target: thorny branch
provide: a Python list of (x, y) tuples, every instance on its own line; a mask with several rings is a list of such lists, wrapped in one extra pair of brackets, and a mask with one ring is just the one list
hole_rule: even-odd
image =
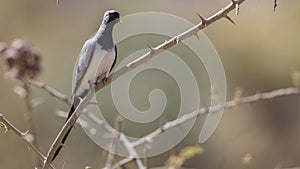
[[(235, 23), (227, 14), (234, 9), (235, 9), (237, 16), (239, 12), (239, 5), (245, 0), (232, 0), (231, 4), (222, 9), (212, 16), (207, 19), (204, 18), (199, 15), (201, 22), (192, 28), (181, 34), (158, 46), (154, 48), (150, 47), (150, 51), (144, 55), (125, 66), (108, 77), (108, 79), (105, 83), (101, 82), (95, 87), (96, 92), (97, 91), (109, 84), (114, 80), (135, 68), (136, 67), (146, 62), (163, 51), (168, 49), (177, 44), (183, 40), (188, 38), (192, 36), (197, 36), (198, 31), (204, 28), (222, 18), (227, 18), (230, 22)], [(53, 143), (49, 151), (43, 168), (47, 168), (50, 164), (55, 151), (60, 145), (62, 139), (66, 132), (70, 127), (74, 125), (78, 116), (81, 112), (85, 106), (81, 106), (89, 103), (84, 104), (85, 100), (89, 100), (86, 97), (80, 104), (76, 110), (76, 112), (64, 126), (59, 134)], [(172, 127), (169, 126), (177, 126), (172, 123), (167, 123), (161, 128), (149, 135), (154, 137), (167, 129)], [(144, 141), (140, 142), (136, 141), (134, 145), (142, 144)], [(65, 102), (69, 104), (69, 102), (65, 100)], [(90, 93), (90, 97), (93, 95)], [(181, 117), (178, 121), (180, 122)], [(52, 91), (48, 93), (53, 93)], [(41, 88), (45, 89), (44, 87)], [(62, 97), (57, 97), (60, 98)]]
[(106, 82), (99, 82), (97, 86), (96, 87), (96, 91), (100, 90), (101, 89), (109, 84), (116, 79), (137, 67), (145, 63), (152, 58), (165, 50), (166, 50), (176, 45), (180, 42), (190, 37), (194, 36), (198, 37), (197, 33), (211, 24), (223, 18), (228, 19), (232, 24), (234, 20), (230, 19), (229, 18), (228, 13), (234, 9), (236, 10), (236, 14), (238, 14), (239, 9), (239, 5), (245, 1), (246, 0), (232, 0), (231, 4), (228, 5), (224, 8), (223, 8), (210, 17), (206, 19), (199, 15), (201, 22), (199, 23), (195, 26), (185, 32), (181, 33), (180, 35), (176, 36), (156, 47), (149, 47), (149, 50), (151, 50), (142, 56), (123, 67), (113, 73), (108, 77)]
[[(163, 51), (168, 49), (177, 44), (183, 40), (188, 38), (192, 36), (197, 36), (198, 31), (204, 28), (220, 19), (224, 18), (228, 19), (227, 14), (235, 8), (237, 14), (239, 9), (238, 6), (246, 0), (236, 0), (224, 8), (219, 11), (215, 14), (207, 19), (200, 17), (201, 22), (192, 28), (181, 34), (173, 38), (154, 48), (150, 47), (150, 51), (144, 55), (125, 66), (108, 77), (106, 82), (99, 82), (95, 88), (96, 92), (109, 84), (114, 80), (128, 72), (132, 70), (136, 67), (146, 62)], [(88, 103), (86, 102), (87, 98), (85, 98), (77, 108), (75, 112), (71, 118), (67, 122), (63, 127), (53, 143), (48, 153), (47, 158), (44, 164), (43, 169), (47, 169), (50, 164), (55, 152), (60, 145), (62, 139), (65, 135), (70, 127), (74, 125), (79, 115)], [(91, 92), (89, 97), (93, 97)]]
[[(146, 136), (134, 142), (130, 142), (123, 137), (125, 137), (121, 132), (120, 139), (128, 149), (131, 156), (122, 160), (115, 164), (112, 168), (117, 168), (135, 159), (137, 160), (137, 164), (139, 168), (143, 168), (143, 165), (137, 157), (135, 149), (136, 146), (147, 143), (149, 139), (153, 139), (165, 131), (186, 122), (203, 114), (216, 112), (224, 108), (228, 109), (236, 106), (240, 104), (244, 104), (254, 102), (261, 100), (271, 99), (277, 97), (282, 96), (299, 94), (299, 88), (288, 88), (284, 89), (281, 89), (265, 93), (259, 93), (252, 96), (244, 97), (228, 102), (224, 105), (216, 105), (208, 108), (204, 108), (183, 116), (173, 121), (167, 123), (158, 129)], [(145, 63), (153, 57), (166, 50), (176, 45), (180, 42), (192, 36), (197, 36), (198, 31), (223, 18), (227, 19), (234, 24), (234, 21), (227, 14), (234, 9), (237, 16), (239, 12), (239, 5), (246, 0), (231, 0), (233, 2), (210, 17), (206, 19), (199, 15), (201, 22), (195, 26), (179, 35), (174, 37), (171, 39), (156, 47), (149, 47), (151, 50), (139, 58), (133, 61), (114, 73), (110, 75), (105, 83), (101, 82), (95, 87), (95, 91), (97, 91), (108, 85), (114, 80), (125, 74), (140, 65)], [(63, 127), (54, 141), (49, 151), (45, 162), (43, 168), (47, 168), (50, 166), (51, 160), (57, 148), (61, 145), (61, 141), (69, 128), (73, 126), (82, 111), (89, 101), (92, 96), (94, 91), (90, 91), (86, 98), (80, 103), (75, 112)], [(42, 89), (46, 91), (51, 95), (63, 101), (70, 106), (70, 101), (67, 96), (64, 95), (50, 87), (42, 83), (33, 81), (26, 82), (31, 85)], [(1, 114), (0, 119), (5, 126), (23, 139), (28, 145), (42, 160), (46, 158), (29, 142), (24, 137), (25, 134), (21, 132), (10, 124)], [(277, 5), (277, 0), (274, 0), (274, 11)]]
[[(47, 158), (33, 145), (32, 140), (32, 135), (27, 132), (22, 132), (12, 124), (1, 114), (0, 115), (0, 122), (4, 125), (5, 129), (5, 133), (9, 131), (11, 131), (22, 140), (24, 141), (31, 152), (33, 153), (35, 157), (41, 159), (39, 160), (43, 161)], [(52, 165), (51, 168), (54, 168)]]

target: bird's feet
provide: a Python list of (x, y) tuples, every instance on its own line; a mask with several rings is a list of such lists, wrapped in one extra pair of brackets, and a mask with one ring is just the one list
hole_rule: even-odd
[(108, 79), (105, 75), (105, 77), (98, 76), (95, 83), (94, 83), (96, 87), (99, 83), (103, 82), (101, 83), (105, 84), (108, 80)]
[(105, 76), (102, 80), (102, 83), (106, 83), (108, 80), (109, 79)]

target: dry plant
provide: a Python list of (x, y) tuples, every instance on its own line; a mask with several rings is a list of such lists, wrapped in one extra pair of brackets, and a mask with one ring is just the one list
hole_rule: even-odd
[[(106, 81), (97, 83), (97, 87), (90, 83), (90, 89), (86, 97), (82, 100), (69, 120), (63, 126), (50, 147), (46, 155), (40, 152), (37, 140), (36, 127), (34, 117), (34, 109), (35, 105), (32, 100), (30, 91), (32, 86), (48, 93), (57, 99), (69, 105), (71, 102), (69, 97), (46, 84), (33, 79), (41, 72), (40, 59), (40, 52), (28, 42), (19, 39), (14, 41), (9, 48), (5, 43), (0, 43), (0, 53), (4, 56), (9, 72), (6, 77), (17, 82), (21, 87), (16, 88), (16, 92), (23, 98), (27, 108), (25, 119), (28, 124), (28, 132), (22, 132), (0, 113), (0, 121), (6, 132), (11, 131), (24, 141), (29, 150), (33, 153), (35, 168), (42, 169), (55, 168), (50, 164), (57, 149), (61, 146), (63, 138), (67, 132), (74, 124), (89, 103), (95, 92), (100, 90), (116, 79), (134, 69), (138, 66), (145, 63), (152, 58), (162, 52), (176, 45), (185, 39), (196, 36), (199, 31), (207, 27), (213, 23), (223, 18), (227, 19), (234, 24), (234, 20), (227, 15), (234, 10), (236, 15), (239, 15), (240, 5), (246, 0), (232, 0), (230, 4), (218, 11), (212, 16), (205, 18), (198, 14), (200, 21), (198, 24), (186, 31), (155, 47), (148, 46), (150, 51), (110, 75)], [(121, 167), (134, 160), (139, 169), (149, 168), (147, 158), (143, 159), (139, 158), (136, 148), (141, 145), (145, 145), (145, 151), (151, 148), (151, 144), (158, 135), (170, 129), (180, 125), (207, 113), (217, 112), (223, 109), (228, 109), (233, 108), (241, 104), (246, 104), (260, 101), (273, 99), (279, 97), (295, 95), (299, 95), (300, 91), (297, 84), (299, 84), (299, 77), (297, 78), (292, 78), (296, 87), (291, 87), (279, 89), (267, 92), (262, 92), (249, 96), (241, 97), (241, 94), (235, 94), (234, 100), (229, 101), (224, 104), (216, 105), (209, 107), (203, 107), (191, 113), (182, 116), (172, 121), (166, 123), (149, 134), (131, 143), (122, 132), (122, 119), (118, 117), (115, 124), (116, 132), (109, 127), (94, 116), (87, 114), (92, 119), (114, 136), (113, 142), (111, 144), (111, 152), (116, 152), (118, 142), (122, 142), (130, 155), (126, 158), (117, 161), (113, 153), (108, 154), (104, 169), (116, 169)], [(203, 151), (199, 146), (189, 147), (182, 150), (178, 155), (170, 157), (163, 168), (173, 169), (177, 168), (181, 168), (183, 163), (188, 159)], [(274, 4), (273, 8), (275, 12), (277, 5), (277, 0), (274, 0)], [(57, 4), (60, 2), (57, 0)]]

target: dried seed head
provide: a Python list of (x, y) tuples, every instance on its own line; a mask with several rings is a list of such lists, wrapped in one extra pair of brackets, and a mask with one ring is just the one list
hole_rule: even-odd
[(39, 51), (35, 48), (28, 42), (24, 40), (19, 39), (15, 39), (12, 43), (10, 48), (6, 48), (2, 52), (6, 60), (7, 65), (10, 71), (12, 69), (16, 70), (16, 76), (22, 78), (28, 78), (33, 79), (33, 78), (40, 73), (41, 69), (40, 61), (41, 55)]

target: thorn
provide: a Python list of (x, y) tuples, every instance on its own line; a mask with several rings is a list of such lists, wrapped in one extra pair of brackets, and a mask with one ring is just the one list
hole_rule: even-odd
[(239, 7), (238, 0), (231, 0), (232, 4), (235, 5), (235, 13), (237, 17), (239, 13)]
[(155, 50), (152, 46), (151, 47), (148, 43), (147, 46), (150, 50), (150, 54), (152, 54), (156, 51)]
[(4, 134), (6, 134), (9, 130), (9, 129), (4, 123), (0, 122), (1, 129), (2, 128), (4, 128)]
[(277, 5), (277, 0), (274, 0), (273, 11), (274, 13), (276, 9), (278, 4)]
[(206, 25), (207, 20), (198, 13), (197, 14), (198, 16), (201, 20), (202, 24)]
[(224, 18), (225, 18), (231, 22), (231, 23), (235, 25), (235, 23), (232, 18), (231, 18), (227, 15), (225, 15)]
[(200, 39), (200, 38), (197, 33), (196, 31), (194, 34), (194, 35), (199, 41)]
[(181, 41), (180, 40), (177, 36), (176, 38), (176, 42), (177, 44)]
[(24, 136), (28, 134), (29, 134), (29, 130), (28, 130), (23, 133), (21, 134)]
[(147, 47), (150, 49), (153, 49), (153, 47), (148, 44), (147, 43)]
[(238, 3), (234, 4), (236, 5), (236, 9), (235, 7), (236, 12), (236, 16), (238, 16), (239, 12), (239, 4)]

